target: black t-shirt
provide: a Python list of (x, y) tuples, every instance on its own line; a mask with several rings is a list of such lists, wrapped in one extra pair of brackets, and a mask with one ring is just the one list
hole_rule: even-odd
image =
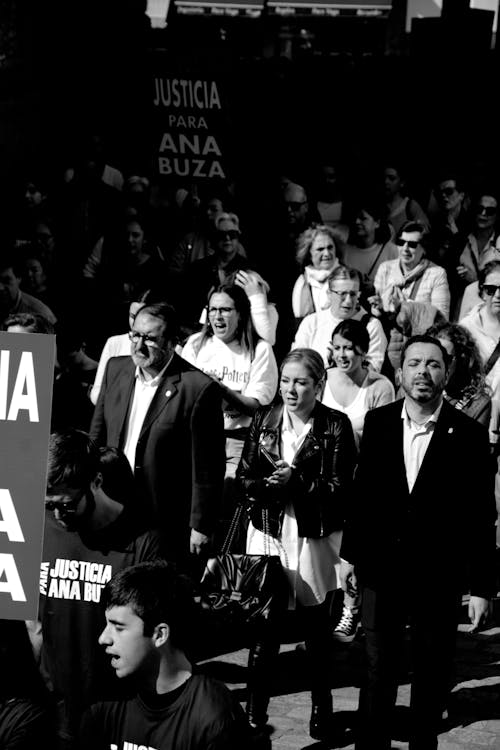
[(161, 705), (161, 701), (154, 700), (154, 707), (146, 703), (147, 698), (138, 696), (126, 701), (99, 703), (92, 706), (85, 714), (82, 723), (80, 739), (80, 749), (105, 750), (115, 747), (121, 750), (136, 750), (140, 745), (152, 750), (243, 750), (248, 746), (248, 726), (241, 707), (223, 683), (202, 675), (192, 675), (171, 703), (167, 698), (168, 705)]
[(39, 615), (43, 632), (42, 669), (49, 679), (61, 712), (60, 725), (63, 734), (73, 735), (79, 724), (82, 710), (93, 702), (105, 698), (116, 698), (123, 694), (123, 686), (116, 677), (104, 650), (98, 643), (98, 638), (105, 626), (104, 612), (99, 600), (103, 587), (117, 571), (140, 562), (159, 559), (160, 539), (155, 532), (137, 533), (141, 527), (136, 512), (126, 507), (115, 521), (98, 532), (86, 535), (66, 530), (57, 524), (51, 511), (46, 513), (44, 541), (40, 579), (40, 606)]
[[(0, 702), (0, 749), (5, 750), (31, 750), (35, 747), (46, 748), (53, 746), (52, 727), (48, 710), (40, 704), (28, 698), (14, 698)], [(2, 679), (7, 678), (3, 674)]]

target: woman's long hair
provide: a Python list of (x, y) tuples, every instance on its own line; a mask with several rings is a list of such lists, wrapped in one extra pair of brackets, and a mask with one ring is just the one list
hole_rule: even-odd
[(455, 370), (446, 385), (446, 391), (450, 397), (462, 400), (467, 400), (481, 394), (490, 395), (488, 386), (485, 381), (484, 368), (476, 345), (469, 331), (460, 325), (444, 321), (433, 326), (425, 333), (436, 338), (447, 338), (452, 342), (455, 352)]
[(207, 298), (207, 316), (200, 335), (194, 346), (195, 353), (198, 354), (205, 342), (214, 335), (208, 314), (208, 309), (210, 304), (210, 300), (214, 294), (226, 294), (233, 300), (236, 310), (239, 314), (239, 321), (236, 333), (236, 338), (241, 346), (250, 353), (251, 360), (253, 360), (255, 353), (255, 348), (259, 338), (254, 326), (251, 316), (250, 302), (244, 290), (235, 284), (224, 283), (212, 288), (209, 292)]

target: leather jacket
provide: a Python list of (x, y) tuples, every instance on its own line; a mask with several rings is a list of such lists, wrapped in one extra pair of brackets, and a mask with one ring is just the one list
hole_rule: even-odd
[(275, 537), (280, 535), (285, 505), (292, 501), (298, 526), (298, 532), (301, 537), (319, 538), (327, 536), (334, 531), (342, 529), (349, 502), (356, 459), (356, 449), (350, 420), (344, 413), (328, 408), (317, 400), (312, 413), (312, 426), (296, 455), (291, 478), (285, 486), (278, 488), (268, 486), (264, 480), (274, 469), (259, 447), (264, 445), (274, 459), (279, 459), (281, 451), (281, 430), (283, 419), (283, 403), (260, 409), (255, 413), (243, 451), (236, 478), (241, 484), (248, 501), (250, 517), (255, 528), (263, 530), (262, 508), (267, 508), (269, 516), (269, 531)]

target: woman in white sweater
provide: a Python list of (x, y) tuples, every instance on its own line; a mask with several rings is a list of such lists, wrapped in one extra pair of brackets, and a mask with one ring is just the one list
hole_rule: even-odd
[(276, 393), (278, 381), (278, 370), (272, 346), (257, 335), (252, 321), (250, 302), (244, 290), (236, 284), (222, 284), (210, 292), (207, 310), (207, 321), (202, 331), (189, 337), (182, 351), (182, 357), (209, 375), (221, 385), (226, 445), (226, 467), (223, 515), (232, 516), (233, 491), (234, 478), (250, 423), (257, 408), (270, 404)]

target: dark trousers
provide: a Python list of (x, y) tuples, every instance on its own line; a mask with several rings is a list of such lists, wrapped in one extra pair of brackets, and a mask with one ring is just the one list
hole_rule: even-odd
[(360, 730), (356, 750), (388, 750), (391, 745), (391, 719), (397, 696), (398, 682), (404, 639), (408, 623), (411, 649), (411, 685), (409, 743), (410, 750), (436, 750), (438, 743), (437, 737), (442, 715), (452, 683), (460, 597), (449, 596), (445, 601), (440, 591), (412, 593), (409, 597), (400, 598), (396, 592), (381, 593), (364, 588), (362, 602), (362, 623), (365, 634), (367, 669), (366, 681), (360, 692), (359, 708)]
[[(320, 605), (300, 608), (297, 613), (300, 618), (305, 640), (310, 688), (313, 703), (327, 707), (331, 702), (330, 677), (331, 629), (328, 602)], [(274, 669), (274, 661), (279, 652), (281, 623), (276, 622), (273, 628), (266, 627), (258, 634), (249, 654), (247, 677), (248, 696), (247, 713), (256, 720), (264, 721), (267, 717), (267, 709), (270, 697), (270, 683)]]

